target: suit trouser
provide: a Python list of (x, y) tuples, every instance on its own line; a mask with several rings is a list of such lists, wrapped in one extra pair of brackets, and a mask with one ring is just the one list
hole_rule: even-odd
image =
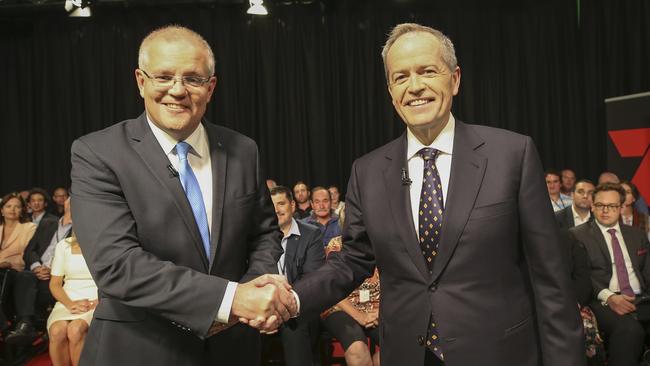
[(29, 271), (23, 271), (15, 273), (14, 283), (15, 287), (14, 294), (14, 300), (16, 315), (19, 321), (33, 317), (36, 313), (36, 303), (41, 304), (46, 306), (55, 302), (49, 289), (49, 281), (45, 281), (39, 280), (33, 272)]
[(317, 350), (318, 338), (320, 332), (319, 327), (319, 316), (309, 319), (299, 317), (291, 322), (293, 324), (283, 324), (279, 331), (283, 347), (285, 362), (287, 366), (300, 366), (311, 365), (314, 360), (314, 351)]
[(608, 356), (608, 365), (613, 366), (636, 366), (642, 351), (646, 332), (648, 325), (640, 322), (631, 315), (627, 314), (622, 316), (617, 314), (607, 306), (603, 306), (598, 300), (591, 303), (591, 307), (596, 317), (600, 330), (605, 333), (608, 340), (607, 354)]
[(427, 349), (425, 352), (425, 359), (424, 366), (443, 366), (446, 364), (438, 358), (433, 352)]

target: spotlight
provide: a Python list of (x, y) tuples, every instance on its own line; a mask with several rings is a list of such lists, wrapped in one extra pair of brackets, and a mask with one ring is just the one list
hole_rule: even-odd
[(89, 17), (92, 15), (90, 7), (90, 0), (66, 0), (64, 7), (66, 11), (70, 17)]
[(249, 0), (250, 7), (247, 11), (248, 14), (259, 15), (267, 15), (268, 13), (267, 9), (265, 8), (263, 4), (263, 0)]

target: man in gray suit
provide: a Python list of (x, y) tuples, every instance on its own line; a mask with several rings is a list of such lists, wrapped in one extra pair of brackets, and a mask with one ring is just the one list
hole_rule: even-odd
[(382, 338), (381, 361), (383, 365), (400, 365), (573, 366), (585, 364), (581, 324), (563, 255), (536, 148), (529, 137), (499, 129), (462, 123), (451, 114), (452, 99), (458, 93), (461, 76), (451, 41), (439, 31), (416, 24), (401, 24), (393, 29), (382, 52), (390, 95), (395, 109), (408, 128), (401, 137), (358, 159), (353, 166), (347, 192), (343, 251), (330, 255), (325, 265), (294, 285), (303, 315), (318, 312), (342, 299), (370, 275), (377, 264), (381, 278), (380, 333)]
[(208, 123), (202, 119), (216, 84), (214, 57), (209, 45), (201, 36), (186, 28), (171, 25), (152, 32), (142, 42), (135, 77), (146, 109), (142, 115), (80, 138), (72, 146), (72, 202), (75, 230), (85, 258), (99, 290), (99, 300), (81, 358), (81, 365), (200, 365), (217, 363), (227, 365), (259, 365), (259, 332), (236, 321), (241, 318), (262, 329), (272, 329), (295, 312), (295, 299), (283, 282), (262, 273), (277, 273), (277, 262), (282, 252), (278, 227), (260, 166), (257, 147), (254, 141), (234, 131)]

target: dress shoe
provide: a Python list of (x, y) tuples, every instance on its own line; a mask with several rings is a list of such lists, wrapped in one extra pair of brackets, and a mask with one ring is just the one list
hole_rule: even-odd
[(11, 331), (6, 338), (6, 343), (16, 345), (29, 345), (38, 337), (38, 333), (31, 324), (27, 322), (21, 321), (17, 325), (15, 330)]

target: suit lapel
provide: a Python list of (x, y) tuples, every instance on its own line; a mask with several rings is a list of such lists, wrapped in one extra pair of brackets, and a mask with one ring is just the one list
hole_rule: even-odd
[(488, 159), (475, 151), (484, 142), (471, 128), (460, 121), (456, 121), (450, 179), (448, 185), (448, 191), (443, 218), (442, 232), (438, 252), (434, 264), (432, 281), (437, 279), (441, 274), (452, 256), (467, 222), (482, 183)]
[(210, 272), (215, 262), (215, 257), (219, 248), (218, 245), (221, 232), (226, 186), (226, 176), (228, 157), (224, 144), (218, 135), (215, 127), (204, 121), (204, 126), (208, 136), (210, 149), (213, 187), (212, 188), (213, 193), (212, 216), (210, 252)]
[(201, 237), (191, 208), (178, 177), (172, 174), (168, 169), (169, 161), (148, 125), (145, 114), (142, 114), (139, 119), (139, 123), (135, 124), (130, 132), (130, 136), (133, 147), (145, 163), (152, 174), (170, 194), (171, 198), (188, 230), (193, 240), (192, 241), (195, 248), (200, 256), (206, 272), (208, 268), (208, 263), (203, 246)]
[(592, 237), (595, 241), (600, 250), (602, 255), (606, 258), (606, 263), (610, 264), (607, 268), (611, 275), (612, 268), (611, 270), (611, 264), (613, 261), (608, 248), (606, 241), (602, 232), (594, 220), (589, 224), (590, 226), (590, 232)]
[(293, 235), (287, 239), (285, 254), (284, 259), (285, 273), (290, 284), (294, 282), (297, 276), (297, 269), (295, 266), (296, 261), (295, 260), (297, 253), (299, 247), (301, 242), (300, 237), (296, 235)]
[(621, 235), (623, 238), (630, 259), (634, 270), (637, 277), (644, 285), (642, 273), (640, 266), (639, 257), (637, 253), (639, 249), (638, 243), (631, 238), (628, 228), (624, 224), (620, 224), (621, 231)]
[(398, 231), (402, 242), (415, 266), (425, 279), (429, 278), (429, 273), (419, 246), (415, 229), (412, 218), (412, 213), (410, 199), (410, 190), (409, 185), (404, 185), (401, 179), (403, 169), (408, 168), (407, 159), (407, 140), (405, 132), (396, 142), (393, 147), (386, 155), (386, 167), (384, 171), (384, 181), (391, 211)]

